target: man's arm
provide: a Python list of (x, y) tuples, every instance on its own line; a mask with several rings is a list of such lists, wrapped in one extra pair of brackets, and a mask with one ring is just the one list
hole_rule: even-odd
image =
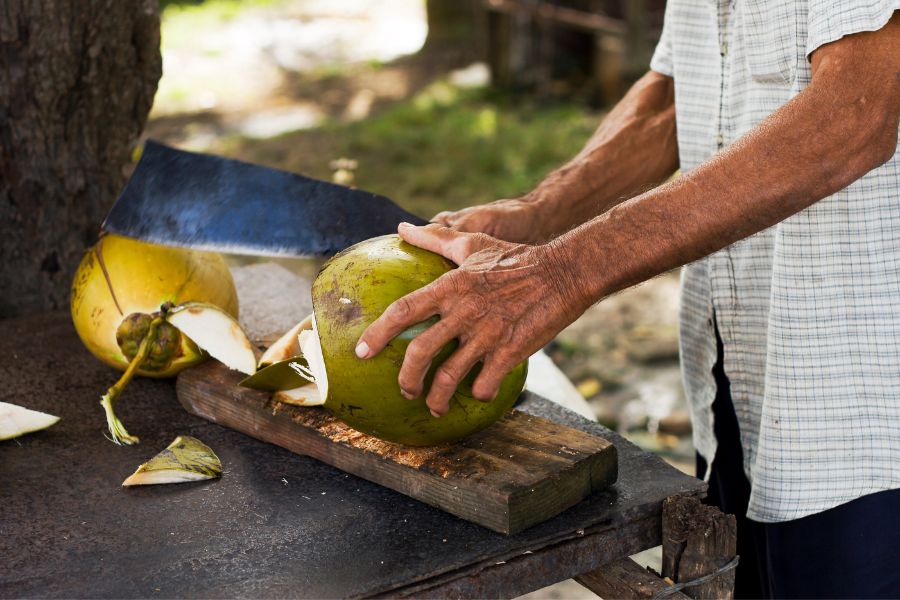
[(516, 364), (544, 345), (594, 302), (631, 285), (697, 259), (773, 225), (846, 186), (894, 156), (900, 119), (900, 13), (879, 31), (854, 34), (820, 48), (812, 56), (812, 84), (745, 136), (708, 162), (680, 178), (623, 203), (578, 228), (542, 246), (511, 245), (480, 234), (459, 233), (436, 225), (400, 228), (401, 236), (411, 243), (445, 255), (461, 267), (391, 305), (361, 337), (357, 352), (362, 358), (374, 355), (396, 334), (436, 313), (441, 320), (409, 345), (398, 382), (408, 397), (420, 396), (425, 371), (440, 348), (453, 338), (461, 341), (457, 350), (437, 371), (426, 401), (436, 416), (445, 413), (458, 382), (478, 362), (485, 363), (472, 389), (477, 398), (492, 398), (504, 376)]
[(579, 271), (570, 273), (575, 280), (592, 282), (588, 295), (598, 299), (678, 266), (689, 263), (773, 225), (844, 188), (895, 155), (900, 111), (900, 14), (896, 14), (882, 30), (856, 34), (819, 48), (812, 56), (812, 81), (805, 90), (720, 154), (676, 180), (630, 200), (554, 243), (567, 263), (576, 254), (609, 258), (611, 267), (597, 273), (594, 261), (579, 261)]
[(486, 233), (503, 240), (524, 243), (542, 243), (603, 213), (616, 204), (663, 182), (678, 168), (678, 155), (676, 141), (673, 80), (669, 77), (650, 71), (640, 79), (606, 117), (579, 154), (567, 163), (547, 176), (534, 190), (519, 199), (503, 200), (454, 212), (441, 212), (433, 221), (461, 231)]

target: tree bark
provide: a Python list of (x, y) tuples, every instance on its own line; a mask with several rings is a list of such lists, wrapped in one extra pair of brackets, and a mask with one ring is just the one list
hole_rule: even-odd
[(486, 35), (486, 14), (480, 0), (427, 0), (426, 9), (428, 32), (423, 51), (445, 51), (449, 49), (468, 56), (473, 60), (484, 60), (487, 42)]
[(156, 0), (1, 0), (0, 5), (0, 223), (4, 224), (0, 241), (0, 318), (66, 307), (72, 277), (84, 250), (96, 241), (102, 219), (121, 188), (133, 147), (145, 124), (161, 72), (159, 7)]

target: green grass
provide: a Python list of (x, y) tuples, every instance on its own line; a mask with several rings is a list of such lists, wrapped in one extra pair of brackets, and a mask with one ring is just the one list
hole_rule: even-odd
[(528, 191), (547, 173), (577, 153), (596, 127), (600, 116), (574, 104), (540, 107), (517, 98), (498, 97), (485, 90), (463, 92), (439, 82), (408, 101), (399, 103), (381, 114), (352, 124), (330, 123), (316, 130), (292, 133), (270, 140), (231, 139), (222, 149), (248, 160), (261, 162), (325, 179), (331, 177), (330, 161), (343, 156), (358, 161), (354, 184), (361, 188), (386, 195), (417, 214), (427, 218), (442, 210), (456, 209), (501, 198), (515, 197)]

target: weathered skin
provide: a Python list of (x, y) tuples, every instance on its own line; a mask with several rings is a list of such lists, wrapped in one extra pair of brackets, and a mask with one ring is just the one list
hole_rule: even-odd
[[(345, 250), (327, 263), (313, 284), (312, 297), (325, 365), (329, 376), (328, 397), (324, 405), (341, 419), (356, 429), (383, 439), (411, 445), (433, 445), (458, 440), (493, 423), (509, 410), (523, 388), (528, 361), (518, 365), (504, 380), (499, 393), (493, 401), (484, 402), (472, 397), (471, 386), (477, 373), (477, 368), (464, 379), (451, 399), (448, 413), (439, 419), (433, 417), (422, 396), (411, 401), (402, 396), (398, 383), (398, 376), (408, 344), (437, 319), (414, 325), (392, 340), (378, 357), (365, 361), (358, 359), (354, 350), (359, 335), (396, 299), (424, 286), (453, 269), (455, 265), (443, 257), (407, 244), (394, 234), (371, 239)], [(426, 394), (436, 367), (457, 347), (455, 343), (444, 347), (434, 360), (426, 378)]]
[(470, 363), (483, 359), (485, 366), (473, 388), (477, 396), (490, 397), (507, 368), (550, 341), (594, 303), (625, 288), (701, 258), (771, 226), (847, 186), (896, 155), (900, 117), (900, 14), (898, 10), (881, 30), (852, 34), (818, 48), (811, 55), (812, 82), (749, 132), (699, 166), (660, 186), (678, 166), (674, 79), (652, 71), (645, 75), (613, 110), (579, 154), (524, 197), (437, 215), (434, 223), (420, 228), (402, 224), (397, 229), (406, 241), (452, 259), (460, 267), (411, 296), (400, 299), (360, 337), (357, 354), (371, 360), (393, 336), (421, 318), (423, 312), (442, 316), (443, 332), (415, 345), (401, 372), (400, 383), (409, 393), (416, 393), (425, 366), (416, 355), (429, 356), (449, 338), (463, 339), (463, 345), (445, 363), (427, 402), (437, 415), (445, 411), (447, 395)]

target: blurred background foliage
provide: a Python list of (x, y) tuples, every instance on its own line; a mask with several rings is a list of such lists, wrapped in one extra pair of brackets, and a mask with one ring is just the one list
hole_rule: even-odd
[(249, 157), (328, 180), (333, 174), (334, 162), (322, 157), (350, 157), (354, 164), (354, 185), (389, 196), (412, 211), (427, 218), (443, 210), (453, 210), (527, 192), (545, 174), (575, 153), (596, 126), (596, 118), (579, 107), (562, 104), (542, 109), (515, 103), (484, 90), (460, 90), (445, 83), (439, 83), (373, 117), (351, 123), (328, 121), (315, 130), (290, 133), (268, 140), (233, 138), (222, 146), (229, 153)]

